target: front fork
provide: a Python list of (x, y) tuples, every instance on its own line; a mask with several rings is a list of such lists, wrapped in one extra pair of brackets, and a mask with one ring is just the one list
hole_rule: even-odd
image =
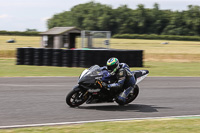
[[(86, 89), (83, 91), (80, 90), (83, 89), (85, 89), (79, 85), (76, 85), (73, 89), (76, 91), (81, 91), (82, 92), (78, 97), (79, 98), (83, 98), (85, 101), (87, 97), (88, 99), (87, 94), (88, 96), (88, 91)], [(86, 91), (85, 92), (85, 90), (86, 90)]]

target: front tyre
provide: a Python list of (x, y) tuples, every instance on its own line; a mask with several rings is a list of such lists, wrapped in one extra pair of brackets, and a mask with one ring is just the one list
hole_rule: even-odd
[(77, 107), (84, 103), (88, 98), (87, 91), (85, 91), (81, 89), (75, 89), (73, 90), (67, 95), (66, 99), (66, 103), (71, 107)]

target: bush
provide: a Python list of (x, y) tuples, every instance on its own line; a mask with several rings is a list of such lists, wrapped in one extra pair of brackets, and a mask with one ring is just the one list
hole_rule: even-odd
[(114, 38), (129, 39), (145, 39), (160, 40), (174, 40), (189, 41), (200, 41), (200, 37), (198, 36), (186, 36), (170, 35), (164, 35), (148, 34), (116, 34), (112, 37)]
[(39, 33), (41, 32), (33, 31), (26, 31), (22, 32), (18, 31), (0, 31), (0, 35), (14, 35), (27, 36), (39, 36)]

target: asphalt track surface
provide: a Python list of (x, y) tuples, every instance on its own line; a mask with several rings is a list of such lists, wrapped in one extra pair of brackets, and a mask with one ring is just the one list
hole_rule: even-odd
[(157, 117), (174, 116), (193, 115), (200, 115), (200, 77), (148, 77), (139, 84), (140, 90), (140, 94), (136, 100), (127, 106), (119, 106), (115, 103), (97, 104), (84, 104), (79, 108), (72, 108), (68, 107), (65, 101), (66, 95), (73, 87), (77, 81), (77, 77), (27, 77), (11, 78), (0, 78), (0, 126), (24, 125), (31, 124), (54, 123), (84, 121), (98, 120), (115, 119), (134, 118)]

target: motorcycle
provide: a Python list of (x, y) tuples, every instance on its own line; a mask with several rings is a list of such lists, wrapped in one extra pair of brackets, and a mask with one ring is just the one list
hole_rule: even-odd
[(121, 92), (125, 89), (109, 89), (105, 87), (104, 88), (104, 83), (113, 83), (117, 80), (111, 76), (107, 70), (102, 70), (99, 65), (95, 65), (88, 68), (90, 69), (85, 69), (80, 76), (78, 80), (78, 85), (75, 86), (68, 94), (66, 98), (66, 103), (71, 107), (77, 107), (81, 105), (86, 102), (86, 104), (99, 103), (103, 103), (116, 102), (120, 105), (122, 105), (130, 103), (134, 100), (135, 100), (139, 93), (139, 88), (137, 84), (140, 82), (148, 75), (149, 71), (147, 70), (143, 70), (131, 71), (134, 76), (136, 81), (136, 85), (134, 87), (134, 91), (129, 94), (126, 99), (126, 103), (123, 103), (117, 98)]

